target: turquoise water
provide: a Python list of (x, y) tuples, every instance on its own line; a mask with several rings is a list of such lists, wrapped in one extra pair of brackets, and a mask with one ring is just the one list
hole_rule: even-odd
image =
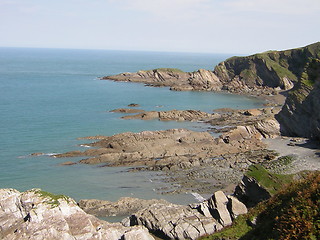
[(156, 88), (146, 87), (142, 84), (122, 83), (98, 80), (98, 77), (125, 72), (133, 72), (143, 69), (152, 69), (162, 67), (170, 67), (179, 68), (185, 71), (193, 71), (201, 68), (210, 69), (230, 55), (141, 52), (86, 50), (44, 49), (0, 48), (0, 138), (1, 142), (0, 161), (0, 188), (15, 188), (21, 191), (37, 187), (50, 192), (68, 195), (76, 199), (95, 198), (115, 201), (122, 196), (132, 196), (144, 198), (165, 198), (174, 202), (189, 202), (193, 200), (192, 195), (167, 196), (159, 195), (154, 190), (161, 183), (149, 180), (157, 178), (154, 173), (128, 173), (126, 168), (103, 168), (85, 165), (62, 166), (58, 164), (72, 159), (58, 159), (47, 156), (31, 157), (30, 153), (41, 152), (49, 154), (81, 149), (78, 145), (85, 142), (76, 140), (79, 137), (98, 135), (110, 135), (127, 131), (160, 130), (182, 127), (198, 129), (198, 125), (193, 123), (129, 120), (119, 120), (120, 114), (108, 112), (113, 109), (124, 107), (131, 103), (139, 103), (144, 110), (157, 110), (160, 105), (162, 110), (179, 109), (197, 109), (210, 112), (214, 109), (222, 107), (253, 108), (262, 105), (259, 101), (245, 97), (207, 92), (173, 92), (165, 88)]

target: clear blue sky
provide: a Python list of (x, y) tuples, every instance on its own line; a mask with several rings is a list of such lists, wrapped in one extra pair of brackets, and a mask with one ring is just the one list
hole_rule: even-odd
[(0, 0), (0, 47), (32, 47), (98, 49), (162, 51), (206, 52), (217, 53), (240, 53), (247, 54), (270, 50), (278, 50), (299, 47), (315, 42), (320, 41), (320, 0)]

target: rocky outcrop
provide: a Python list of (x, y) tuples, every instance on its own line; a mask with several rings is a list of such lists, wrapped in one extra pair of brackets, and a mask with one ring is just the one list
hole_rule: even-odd
[(219, 191), (214, 193), (210, 199), (198, 204), (191, 204), (190, 206), (186, 206), (171, 204), (155, 204), (137, 212), (129, 217), (127, 222), (132, 226), (137, 225), (142, 225), (148, 228), (152, 232), (163, 237), (173, 239), (196, 239), (203, 235), (210, 234), (220, 230), (224, 227), (231, 225), (234, 218), (241, 214), (247, 213), (247, 208), (239, 201), (235, 197), (227, 196), (221, 191)]
[(116, 216), (125, 216), (130, 215), (142, 209), (154, 204), (169, 204), (169, 202), (162, 200), (155, 199), (147, 200), (135, 198), (127, 197), (121, 197), (117, 202), (112, 202), (104, 200), (90, 199), (84, 199), (79, 201), (79, 206), (87, 213), (92, 214), (99, 217)]
[(215, 68), (214, 72), (223, 84), (225, 89), (232, 92), (237, 92), (241, 89), (247, 88), (252, 89), (259, 87), (279, 88), (283, 90), (291, 89), (301, 76), (304, 70), (311, 58), (319, 58), (320, 54), (320, 42), (301, 48), (283, 51), (271, 51), (244, 57), (233, 57), (221, 63)]
[(320, 140), (320, 68), (320, 55), (319, 58), (311, 60), (304, 73), (295, 88), (289, 93), (285, 103), (280, 113), (276, 117), (281, 125), (281, 134), (288, 136), (292, 136), (305, 137)]
[(138, 133), (127, 133), (117, 134), (87, 145), (92, 146), (97, 148), (87, 150), (83, 152), (79, 151), (69, 152), (68, 153), (55, 155), (57, 157), (92, 156), (79, 162), (81, 163), (92, 164), (105, 163), (109, 166), (153, 166), (155, 170), (187, 168), (198, 166), (208, 158), (228, 153), (235, 153), (259, 149), (263, 146), (262, 142), (255, 139), (249, 138), (226, 142), (219, 138), (214, 138), (207, 132), (199, 132), (183, 129), (172, 129), (163, 131), (146, 131)]
[(190, 90), (219, 91), (224, 90), (229, 92), (253, 94), (256, 95), (262, 95), (277, 94), (279, 90), (290, 90), (302, 75), (310, 59), (320, 58), (320, 42), (305, 47), (283, 51), (270, 51), (249, 56), (243, 57), (233, 57), (222, 62), (215, 67), (214, 71), (205, 70), (201, 69), (195, 72), (184, 72), (177, 69), (163, 68), (146, 71), (140, 71), (136, 73), (123, 73), (118, 75), (103, 77), (102, 79), (107, 80), (136, 82), (141, 82), (153, 86), (166, 86), (173, 90)]
[(154, 111), (139, 113), (141, 114), (123, 116), (122, 118), (125, 119), (133, 119), (150, 120), (157, 119), (163, 121), (203, 121), (218, 117), (218, 115), (216, 114), (211, 114), (197, 110), (171, 110), (169, 111)]
[(165, 68), (156, 69), (145, 71), (141, 71), (134, 73), (124, 73), (117, 75), (112, 76), (108, 76), (101, 78), (104, 80), (125, 81), (132, 82), (139, 82), (147, 84), (147, 85), (160, 87), (161, 86), (169, 87), (173, 90), (179, 91), (194, 90), (198, 90), (215, 91), (221, 89), (221, 84), (219, 80), (212, 71), (201, 69), (195, 72), (184, 72), (178, 69)]
[(140, 225), (144, 226), (149, 229), (149, 231), (161, 237), (172, 239), (196, 239), (203, 235), (210, 234), (214, 232), (223, 228), (223, 226), (217, 222), (214, 218), (205, 216), (201, 214), (197, 211), (187, 206), (171, 204), (155, 204), (138, 212), (129, 217), (131, 226)]
[(95, 239), (106, 239), (115, 240), (124, 239), (128, 240), (131, 239), (150, 240), (154, 239), (143, 226), (125, 227), (119, 223), (112, 224), (98, 219), (91, 215), (86, 214), (83, 210), (81, 210), (73, 199), (60, 195), (55, 195), (36, 189), (30, 190), (22, 193), (13, 189), (0, 189), (0, 239), (47, 239), (65, 240), (76, 239), (80, 240)]
[(236, 186), (234, 194), (236, 198), (240, 200), (242, 202), (248, 207), (252, 207), (257, 205), (261, 201), (269, 199), (271, 196), (270, 192), (258, 182), (255, 178), (244, 175), (244, 176), (241, 182)]

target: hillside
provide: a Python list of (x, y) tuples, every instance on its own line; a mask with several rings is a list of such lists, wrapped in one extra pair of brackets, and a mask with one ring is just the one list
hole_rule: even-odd
[(221, 63), (215, 67), (214, 72), (226, 88), (228, 90), (240, 84), (248, 86), (250, 88), (254, 88), (258, 86), (265, 86), (273, 88), (279, 87), (284, 90), (290, 89), (301, 77), (311, 59), (320, 59), (320, 42), (318, 42), (301, 48), (282, 51), (270, 51), (249, 56), (243, 57), (233, 57)]
[(320, 57), (309, 61), (301, 75), (301, 77), (296, 85), (289, 93), (285, 103), (280, 113), (276, 117), (281, 125), (281, 133), (284, 135), (305, 137), (320, 140)]
[(252, 240), (257, 239), (261, 240), (274, 239), (319, 239), (320, 237), (319, 213), (320, 199), (320, 176), (319, 172), (309, 173), (304, 179), (294, 181), (267, 201), (260, 204), (256, 207), (250, 210), (248, 214), (239, 216), (231, 227), (223, 229), (222, 231), (201, 239), (212, 240), (230, 239), (228, 240), (239, 239), (244, 240), (248, 239)]
[(122, 73), (117, 75), (102, 77), (101, 79), (106, 80), (138, 82), (153, 86), (163, 86), (170, 87), (171, 90), (186, 91), (192, 90), (203, 91), (224, 91), (257, 95), (267, 95), (276, 92), (273, 90), (287, 90), (292, 88), (298, 81), (301, 77), (311, 59), (320, 59), (320, 42), (300, 48), (282, 51), (270, 51), (249, 56), (243, 57), (233, 57), (224, 61), (217, 65), (213, 71), (201, 69), (194, 72), (184, 72), (178, 69), (162, 68), (145, 71), (139, 71), (135, 73)]

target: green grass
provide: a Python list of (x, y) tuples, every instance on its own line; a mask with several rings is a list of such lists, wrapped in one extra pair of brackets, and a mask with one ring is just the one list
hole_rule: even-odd
[(283, 187), (283, 185), (288, 183), (292, 181), (293, 177), (292, 175), (284, 175), (271, 173), (267, 171), (264, 167), (259, 164), (255, 164), (250, 166), (246, 174), (248, 177), (252, 177), (256, 179), (259, 183), (260, 184), (268, 190), (271, 195), (275, 194), (278, 191)]
[(206, 236), (199, 239), (201, 240), (210, 240), (229, 239), (238, 239), (242, 236), (246, 234), (248, 232), (252, 230), (252, 227), (248, 225), (249, 214), (245, 215), (242, 215), (240, 216), (234, 221), (232, 226), (224, 228), (222, 231), (215, 233), (209, 236)]
[(63, 199), (67, 201), (69, 201), (69, 197), (68, 197), (64, 195), (58, 195), (44, 191), (40, 190), (37, 190), (35, 193), (46, 199), (48, 199), (49, 200), (45, 202), (49, 204), (53, 207), (59, 206), (60, 202), (59, 204), (59, 199)]
[[(255, 207), (249, 210), (248, 214), (239, 216), (230, 227), (225, 228), (221, 231), (199, 239), (203, 240), (219, 240), (224, 239), (233, 240), (237, 239), (244, 240), (266, 240), (277, 239), (281, 240), (296, 239), (308, 239), (313, 240), (320, 239), (320, 172), (316, 171), (305, 175), (302, 179), (293, 181), (268, 200), (259, 204)], [(255, 225), (250, 224), (255, 217), (256, 221)]]

